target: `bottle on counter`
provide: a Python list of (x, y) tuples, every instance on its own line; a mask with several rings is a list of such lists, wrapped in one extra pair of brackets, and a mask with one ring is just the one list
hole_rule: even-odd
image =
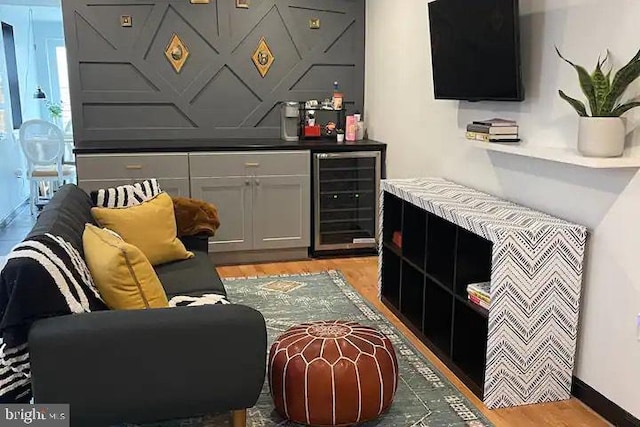
[(357, 141), (361, 141), (364, 139), (365, 135), (365, 125), (363, 121), (358, 121), (357, 124), (357, 134), (356, 139)]
[(360, 141), (364, 139), (365, 133), (365, 125), (363, 120), (362, 122), (362, 115), (358, 112), (357, 111), (354, 115), (355, 120), (356, 124), (356, 141)]
[(338, 81), (335, 81), (334, 84), (332, 100), (332, 105), (334, 110), (341, 110), (343, 107), (343, 94), (340, 92), (339, 87)]
[(357, 123), (354, 115), (350, 115), (346, 117), (346, 135), (345, 137), (346, 141), (356, 141), (357, 139)]

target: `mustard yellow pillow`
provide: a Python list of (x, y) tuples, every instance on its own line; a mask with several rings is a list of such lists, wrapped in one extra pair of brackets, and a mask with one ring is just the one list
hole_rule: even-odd
[(96, 207), (92, 208), (93, 217), (101, 226), (114, 231), (126, 242), (138, 247), (154, 266), (160, 264), (178, 260), (183, 260), (194, 256), (192, 252), (187, 251), (185, 247), (177, 237), (177, 230), (173, 202), (170, 196), (165, 193), (160, 193), (159, 195), (138, 205), (125, 208), (106, 208)]
[(169, 307), (168, 300), (164, 290), (152, 266), (142, 252), (134, 246), (125, 242), (112, 231), (96, 227), (86, 223), (83, 235), (83, 246), (85, 254), (85, 260), (100, 294), (107, 305), (111, 309), (144, 309)]

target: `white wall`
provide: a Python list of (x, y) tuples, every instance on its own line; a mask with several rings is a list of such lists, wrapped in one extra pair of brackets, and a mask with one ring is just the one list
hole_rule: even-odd
[[(32, 98), (37, 85), (41, 84), (38, 80), (36, 57), (36, 51), (39, 47), (34, 47), (34, 29), (38, 23), (35, 21), (49, 21), (57, 17), (61, 21), (61, 13), (60, 8), (48, 7), (32, 7), (4, 5), (0, 5), (0, 20), (13, 26), (20, 88), (23, 117), (24, 121), (35, 118), (40, 118), (40, 101)], [(33, 23), (31, 29), (29, 25), (29, 9), (33, 10)]]
[[(635, 170), (594, 170), (470, 148), (463, 139), (465, 125), (472, 120), (501, 116), (518, 119), (524, 140), (533, 145), (575, 146), (578, 117), (570, 107), (557, 97), (557, 89), (562, 88), (577, 97), (580, 93), (574, 71), (558, 59), (553, 49), (554, 43), (569, 57), (591, 69), (600, 53), (608, 47), (617, 67), (631, 58), (640, 47), (640, 2), (633, 0), (521, 0), (522, 45), (527, 101), (520, 103), (435, 101), (433, 94), (426, 2), (414, 0), (367, 0), (367, 31), (365, 115), (371, 138), (388, 143), (388, 177), (442, 176), (585, 225), (591, 232), (582, 307), (576, 375), (636, 417), (640, 417), (640, 343), (636, 336), (635, 318), (640, 311), (640, 179)], [(629, 134), (628, 145), (635, 150), (640, 146), (640, 131)], [(634, 129), (640, 121), (640, 111), (628, 115), (628, 129)], [(640, 82), (632, 90), (640, 96)]]
[[(41, 107), (42, 101), (34, 99), (33, 94), (39, 82), (38, 69), (36, 58), (36, 51), (40, 46), (33, 47), (34, 39), (33, 33), (37, 28), (38, 23), (54, 21), (61, 21), (61, 12), (60, 7), (32, 7), (34, 24), (30, 30), (29, 23), (29, 7), (0, 4), (0, 20), (13, 26), (15, 43), (23, 121), (41, 117)], [(0, 141), (0, 222), (25, 200), (28, 192), (28, 187), (23, 180), (16, 177), (15, 171), (19, 169), (25, 170), (24, 160), (19, 145), (16, 141), (11, 140), (7, 141)]]
[[(36, 21), (34, 27), (34, 37), (37, 48), (36, 56), (37, 68), (37, 78), (38, 82), (47, 95), (49, 101), (60, 103), (60, 95), (58, 75), (56, 64), (55, 48), (58, 46), (65, 46), (61, 10), (57, 10), (60, 14), (58, 21)], [(40, 103), (40, 115), (46, 120), (52, 120), (45, 103)]]

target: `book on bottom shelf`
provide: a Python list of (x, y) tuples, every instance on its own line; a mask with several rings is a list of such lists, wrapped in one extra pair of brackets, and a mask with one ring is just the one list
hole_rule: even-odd
[(491, 300), (490, 296), (487, 295), (473, 290), (467, 289), (468, 296), (469, 295), (471, 295), (487, 303), (489, 303), (492, 301)]
[(467, 131), (465, 135), (467, 139), (471, 140), (475, 140), (487, 142), (504, 143), (513, 143), (520, 142), (520, 137), (516, 134), (512, 134), (494, 135), (486, 133), (474, 132)]
[(475, 124), (467, 124), (467, 132), (475, 132), (492, 135), (517, 135), (519, 131), (519, 127), (517, 125), (513, 126), (494, 126)]
[(472, 303), (486, 310), (490, 310), (490, 304), (482, 300), (474, 295), (469, 294), (468, 296), (468, 300)]

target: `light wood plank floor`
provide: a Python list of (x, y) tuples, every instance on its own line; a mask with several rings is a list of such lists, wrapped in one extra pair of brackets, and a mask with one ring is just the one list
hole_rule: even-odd
[(609, 426), (604, 420), (576, 399), (562, 402), (526, 406), (492, 411), (485, 408), (482, 404), (455, 376), (450, 370), (435, 357), (427, 347), (423, 344), (383, 305), (377, 300), (377, 258), (373, 257), (347, 258), (250, 265), (230, 266), (219, 267), (218, 272), (223, 277), (236, 277), (260, 275), (285, 274), (293, 274), (307, 272), (316, 272), (328, 270), (340, 270), (356, 290), (379, 309), (397, 327), (407, 336), (416, 347), (420, 351), (457, 387), (498, 427), (529, 427), (552, 426), (556, 427), (601, 426)]

